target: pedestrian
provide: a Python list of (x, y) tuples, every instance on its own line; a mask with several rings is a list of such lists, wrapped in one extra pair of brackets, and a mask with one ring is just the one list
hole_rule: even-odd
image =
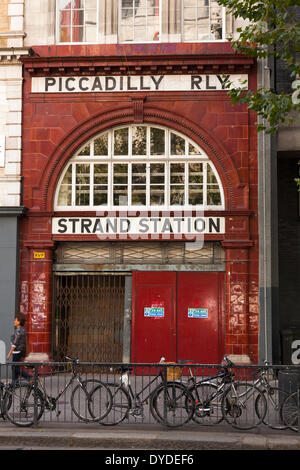
[[(8, 361), (12, 354), (12, 362), (22, 362), (26, 355), (26, 331), (24, 327), (25, 322), (25, 318), (20, 315), (16, 315), (14, 321), (14, 332), (11, 337), (11, 342), (12, 346), (7, 356)], [(12, 366), (12, 381), (14, 382), (18, 380), (19, 376), (21, 376), (26, 379), (30, 378), (30, 375), (24, 371), (22, 367), (18, 366)]]

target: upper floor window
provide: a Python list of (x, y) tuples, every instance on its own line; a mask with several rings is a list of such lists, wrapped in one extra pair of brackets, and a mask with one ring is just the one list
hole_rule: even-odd
[(159, 41), (160, 37), (160, 0), (120, 0), (119, 31), (119, 42), (152, 42)]
[(224, 38), (224, 30), (223, 25), (224, 21), (223, 14), (223, 9), (219, 5), (217, 0), (183, 0), (183, 31), (184, 41), (200, 41), (219, 40)]
[(225, 17), (224, 8), (219, 5), (217, 0), (57, 0), (57, 40), (61, 43), (118, 43), (165, 42), (196, 41), (212, 41), (225, 39)]
[(98, 14), (98, 0), (58, 0), (59, 42), (91, 42), (93, 43), (97, 41), (97, 30), (98, 24), (97, 20)]
[(117, 128), (101, 134), (85, 144), (71, 159), (62, 174), (57, 189), (55, 199), (55, 210), (74, 210), (159, 209), (224, 209), (224, 196), (220, 179), (213, 164), (201, 149), (191, 141), (178, 133), (161, 127), (140, 125)]

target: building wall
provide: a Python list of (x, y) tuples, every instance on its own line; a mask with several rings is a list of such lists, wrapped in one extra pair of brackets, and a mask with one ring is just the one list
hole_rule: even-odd
[(18, 286), (17, 278), (19, 254), (18, 234), (19, 230), (18, 223), (18, 213), (14, 214), (8, 210), (0, 210), (0, 223), (1, 227), (0, 246), (0, 257), (1, 261), (0, 274), (0, 294), (1, 298), (0, 313), (0, 322), (1, 328), (0, 341), (4, 341), (6, 348), (6, 352), (8, 352), (10, 345), (10, 337), (13, 331), (13, 320), (18, 308), (17, 300), (18, 298)]
[[(197, 95), (187, 92), (130, 94), (118, 93), (106, 93), (104, 102), (102, 95), (78, 93), (75, 97), (65, 94), (55, 94), (31, 93), (31, 77), (50, 73), (48, 67), (44, 70), (44, 64), (51, 56), (51, 66), (56, 73), (56, 61), (60, 62), (62, 77), (64, 73), (64, 61), (83, 77), (88, 66), (100, 67), (103, 74), (103, 57), (116, 57), (121, 67), (124, 48), (121, 55), (115, 46), (83, 46), (76, 46), (76, 55), (81, 50), (86, 62), (77, 67), (79, 56), (73, 55), (68, 46), (33, 47), (36, 55), (25, 61), (25, 75), (23, 129), (24, 144), (23, 153), (24, 203), (30, 210), (23, 222), (22, 241), (22, 285), (28, 286), (28, 300), (28, 311), (31, 316), (30, 343), (33, 352), (49, 353), (52, 294), (51, 289), (51, 263), (56, 237), (51, 234), (51, 218), (53, 214), (53, 200), (55, 188), (63, 166), (73, 154), (91, 135), (114, 126), (133, 122), (152, 123), (172, 128), (191, 138), (208, 152), (222, 179), (226, 194), (226, 234), (219, 239), (226, 249), (227, 257), (225, 322), (226, 320), (226, 352), (239, 361), (256, 361), (258, 352), (258, 259), (257, 186), (257, 148), (255, 126), (255, 116), (244, 107), (232, 106), (226, 92), (204, 92)], [(164, 64), (172, 61), (175, 67), (180, 67), (182, 54), (191, 59), (191, 47), (200, 59), (204, 50), (201, 44), (191, 46), (180, 44), (175, 53), (166, 55), (164, 45), (158, 46), (154, 55), (151, 46), (143, 46), (143, 53), (138, 60), (136, 53), (141, 51), (141, 46), (127, 46), (126, 58), (132, 53), (135, 65), (143, 75), (151, 60), (154, 67), (164, 56)], [(251, 86), (256, 87), (256, 68), (253, 62), (248, 73)], [(211, 56), (223, 60), (216, 45), (210, 45)], [(34, 259), (34, 252), (39, 250), (44, 253), (45, 258), (41, 260)], [(240, 57), (237, 70), (247, 66)], [(37, 281), (39, 286), (39, 300), (35, 302)], [(234, 57), (228, 43), (226, 51)], [(197, 60), (193, 57), (191, 70)], [(226, 60), (220, 69), (224, 70)], [(209, 60), (206, 66), (210, 69)]]
[[(22, 173), (24, 180), (24, 204), (29, 211), (22, 221), (22, 235), (20, 302), (20, 310), (29, 315), (29, 338), (30, 352), (49, 354), (51, 339), (52, 291), (52, 268), (56, 239), (51, 232), (51, 220), (53, 216), (53, 197), (57, 182), (63, 167), (76, 149), (91, 135), (117, 125), (138, 122), (159, 124), (181, 132), (206, 148), (209, 155), (217, 166), (224, 183), (226, 194), (226, 235), (219, 240), (226, 252), (225, 300), (225, 352), (239, 362), (256, 362), (258, 357), (259, 314), (258, 298), (259, 282), (258, 276), (257, 161), (257, 137), (255, 127), (255, 116), (244, 107), (232, 105), (225, 93), (195, 95), (181, 92), (155, 95), (150, 93), (120, 94), (107, 93), (104, 98), (95, 94), (78, 94), (74, 97), (67, 94), (31, 94), (31, 77), (36, 76), (88, 75), (96, 73), (109, 76), (112, 64), (117, 75), (124, 74), (124, 62), (129, 61), (131, 73), (147, 74), (151, 65), (164, 74), (198, 73), (203, 63), (205, 73), (221, 73), (230, 71), (249, 73), (250, 85), (256, 88), (256, 67), (254, 62), (241, 57), (237, 57), (226, 43), (182, 44), (171, 34), (163, 39), (178, 44), (132, 45), (89, 45), (81, 44), (61, 46), (55, 44), (55, 0), (25, 0), (25, 47), (32, 47), (31, 59), (24, 60), (23, 140)], [(227, 36), (231, 35), (240, 24), (227, 16)], [(40, 250), (45, 258), (39, 259), (34, 255)], [(115, 36), (110, 42), (116, 42)]]
[[(300, 337), (299, 306), (300, 264), (300, 196), (299, 189), (295, 182), (295, 178), (299, 178), (300, 144), (300, 117), (295, 114), (293, 123), (287, 126), (282, 126), (277, 133), (273, 156), (275, 160), (274, 165), (277, 170), (276, 181), (278, 189), (278, 220), (274, 220), (278, 233), (278, 298), (279, 311), (278, 316), (278, 335), (281, 335), (281, 341), (280, 360), (284, 363), (299, 364), (298, 346)], [(279, 60), (274, 63), (275, 87), (277, 92), (292, 93), (292, 80), (282, 62)], [(296, 22), (300, 20), (300, 6), (293, 6), (293, 13)], [(295, 59), (298, 63), (300, 59), (300, 53), (297, 51)]]
[(2, 0), (0, 4), (1, 12), (5, 13), (1, 15), (0, 40), (1, 49), (0, 70), (0, 138), (5, 139), (3, 151), (0, 166), (0, 206), (20, 206), (21, 182), (21, 123), (22, 101), (22, 65), (20, 61), (20, 57), (28, 52), (23, 47), (24, 28), (23, 1), (14, 2)]
[(13, 319), (18, 307), (18, 283), (19, 235), (19, 219), (23, 211), (21, 207), (21, 165), (22, 131), (21, 127), (22, 117), (22, 88), (23, 84), (21, 56), (27, 55), (27, 49), (23, 47), (24, 29), (24, 0), (0, 0), (0, 150), (0, 252), (1, 262), (0, 266), (1, 292), (0, 318), (1, 326), (1, 335), (0, 340), (5, 340), (6, 350), (11, 346), (9, 340), (13, 324)]

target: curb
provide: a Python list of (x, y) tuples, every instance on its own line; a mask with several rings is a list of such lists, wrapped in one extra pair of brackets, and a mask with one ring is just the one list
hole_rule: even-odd
[(53, 429), (21, 429), (14, 427), (10, 427), (0, 431), (0, 446), (27, 446), (75, 449), (79, 447), (89, 449), (108, 449), (162, 450), (285, 450), (300, 450), (300, 436), (268, 435), (233, 433), (208, 432), (174, 431), (168, 431), (126, 430), (104, 431), (74, 430), (58, 428)]

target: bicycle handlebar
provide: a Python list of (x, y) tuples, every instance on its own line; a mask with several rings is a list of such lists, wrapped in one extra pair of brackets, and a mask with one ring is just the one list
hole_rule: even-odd
[(73, 366), (74, 364), (79, 365), (80, 362), (78, 358), (73, 357), (69, 356), (65, 356), (65, 359), (68, 361), (72, 362)]

